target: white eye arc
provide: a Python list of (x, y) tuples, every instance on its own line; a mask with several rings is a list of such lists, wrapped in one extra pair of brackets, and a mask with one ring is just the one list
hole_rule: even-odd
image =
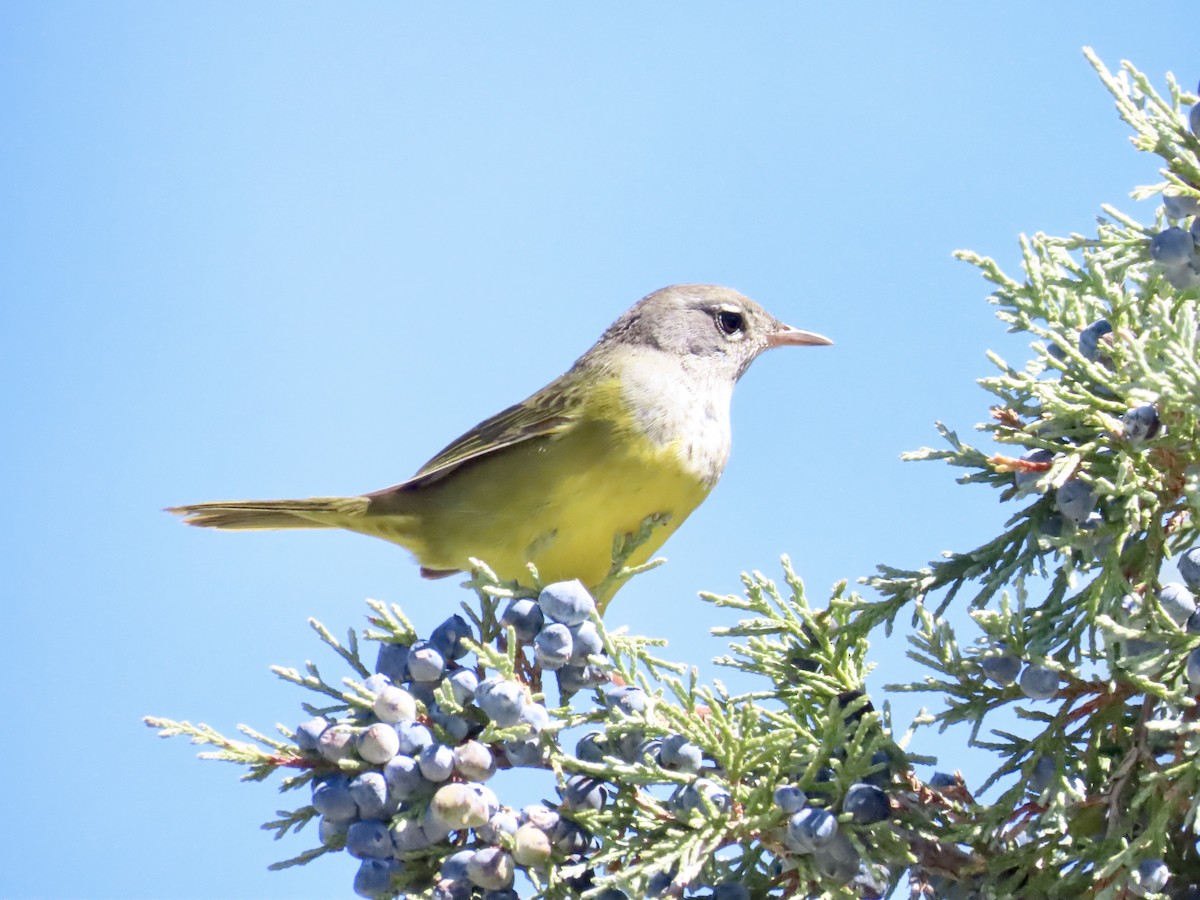
[(743, 314), (735, 309), (723, 308), (716, 311), (715, 320), (718, 330), (727, 337), (741, 336), (744, 332), (745, 320)]

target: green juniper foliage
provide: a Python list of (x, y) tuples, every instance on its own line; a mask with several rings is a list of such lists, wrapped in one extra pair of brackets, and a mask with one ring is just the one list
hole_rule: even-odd
[[(1115, 76), (1086, 51), (1141, 150), (1161, 156), (1163, 182), (1133, 193), (1162, 200), (1157, 221), (1149, 227), (1106, 205), (1094, 236), (1022, 238), (1024, 280), (1013, 280), (990, 259), (961, 252), (992, 283), (1000, 320), (1030, 337), (1031, 359), (1018, 368), (992, 354), (997, 373), (979, 382), (996, 398), (986, 432), (998, 449), (987, 453), (939, 425), (947, 448), (910, 453), (911, 459), (940, 459), (966, 470), (960, 481), (990, 485), (1014, 511), (1000, 535), (971, 552), (951, 553), (918, 571), (882, 567), (865, 599), (839, 585), (824, 606), (813, 606), (785, 558), (781, 586), (758, 573), (743, 576), (743, 596), (702, 595), (704, 601), (745, 614), (735, 627), (714, 629), (730, 652), (717, 660), (753, 688), (736, 695), (659, 656), (665, 643), (605, 628), (579, 584), (502, 583), (480, 562), (462, 610), (423, 639), (397, 607), (370, 601), (369, 629), (342, 642), (317, 621), (310, 623), (346, 672), (330, 681), (315, 664), (273, 672), (313, 693), (307, 721), (276, 739), (243, 726), (251, 741), (229, 740), (206, 726), (148, 717), (148, 725), (215, 748), (201, 755), (245, 765), (247, 781), (280, 774), (288, 806), (263, 827), (309, 847), (277, 867), (296, 865), (345, 849), (359, 861), (353, 887), (360, 895), (435, 898), (804, 897), (1126, 897), (1200, 897), (1196, 812), (1200, 799), (1200, 614), (1190, 590), (1200, 588), (1196, 511), (1200, 503), (1200, 363), (1197, 359), (1200, 286), (1200, 106), (1168, 76), (1165, 97), (1127, 62)], [(924, 680), (887, 689), (934, 694), (934, 707), (901, 737), (894, 737), (887, 705), (877, 709), (865, 693), (870, 633), (881, 623), (891, 632), (901, 611), (911, 612), (910, 655), (930, 670)], [(959, 774), (918, 778), (921, 726), (967, 723), (973, 745), (992, 751), (995, 770), (984, 784), (968, 785)], [(547, 769), (558, 784), (558, 801), (528, 805), (502, 794), (510, 768)], [(969, 607), (973, 625), (963, 642), (942, 615), (956, 601)], [(637, 574), (623, 564), (643, 533), (615, 545), (612, 580)]]

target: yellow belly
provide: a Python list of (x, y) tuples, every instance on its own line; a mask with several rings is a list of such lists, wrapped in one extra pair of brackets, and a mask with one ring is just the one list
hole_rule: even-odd
[(637, 530), (648, 516), (664, 513), (670, 516), (632, 556), (629, 565), (645, 562), (706, 496), (711, 486), (683, 465), (678, 445), (658, 445), (612, 418), (590, 417), (558, 435), (534, 439), (468, 463), (444, 479), (407, 494), (402, 515), (389, 524), (374, 522), (368, 531), (406, 546), (429, 569), (466, 569), (472, 556), (483, 560), (505, 579), (527, 578), (526, 563), (533, 562), (545, 582), (576, 578), (594, 589), (609, 573), (614, 539)]

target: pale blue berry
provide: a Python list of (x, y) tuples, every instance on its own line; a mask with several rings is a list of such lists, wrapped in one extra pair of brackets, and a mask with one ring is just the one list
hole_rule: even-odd
[(608, 798), (608, 788), (602, 780), (584, 775), (575, 775), (568, 779), (566, 783), (560, 790), (562, 801), (562, 808), (566, 810), (590, 810), (597, 811), (603, 808)]
[(1194, 256), (1195, 245), (1190, 233), (1173, 225), (1153, 236), (1150, 243), (1150, 258), (1165, 268), (1180, 268), (1189, 264)]
[(424, 831), (419, 820), (410, 818), (401, 818), (396, 820), (389, 830), (396, 853), (404, 853), (426, 849), (436, 843)]
[(551, 623), (543, 628), (534, 640), (536, 663), (544, 669), (553, 671), (561, 668), (571, 662), (573, 651), (573, 638), (567, 625), (559, 623)]
[(873, 785), (860, 782), (851, 785), (846, 792), (843, 804), (843, 810), (851, 815), (852, 821), (858, 824), (869, 824), (890, 818), (890, 805), (886, 792)]
[(455, 747), (453, 751), (454, 759), (454, 768), (460, 775), (470, 781), (479, 782), (486, 781), (494, 775), (496, 770), (496, 761), (491, 751), (486, 745), (474, 740), (469, 740)]
[(1170, 582), (1162, 586), (1157, 593), (1157, 598), (1165, 613), (1179, 626), (1184, 626), (1197, 607), (1194, 595), (1182, 584), (1175, 582)]
[(620, 686), (612, 685), (603, 691), (605, 705), (612, 711), (618, 711), (627, 715), (634, 715), (645, 710), (648, 698), (644, 691), (640, 687), (629, 685)]
[(553, 831), (561, 817), (558, 812), (542, 803), (535, 803), (527, 806), (522, 809), (519, 817), (522, 824), (530, 824), (548, 834)]
[(1145, 404), (1129, 410), (1122, 416), (1122, 429), (1125, 437), (1132, 442), (1137, 443), (1152, 439), (1159, 433), (1161, 426), (1161, 421), (1153, 404)]
[(431, 900), (472, 900), (474, 893), (474, 887), (468, 880), (454, 881), (442, 879), (434, 886), (430, 896)]
[(349, 826), (346, 837), (346, 850), (355, 858), (388, 858), (393, 855), (394, 849), (387, 824), (379, 819), (355, 821)]
[(448, 744), (456, 744), (466, 738), (471, 731), (472, 726), (463, 716), (449, 711), (436, 703), (428, 707), (429, 718), (445, 733)]
[(1089, 515), (1093, 512), (1096, 502), (1096, 497), (1094, 491), (1087, 483), (1071, 477), (1056, 490), (1055, 505), (1059, 512), (1068, 519), (1079, 525), (1086, 521)]
[(542, 591), (538, 601), (544, 615), (552, 620), (569, 626), (578, 624), (590, 618), (595, 611), (595, 601), (580, 581), (574, 580), (547, 585)]
[(419, 681), (411, 681), (406, 687), (407, 691), (411, 694), (414, 699), (425, 706), (428, 707), (436, 702), (436, 691), (441, 682), (439, 680), (425, 682)]
[(1041, 665), (1031, 665), (1026, 667), (1020, 678), (1020, 688), (1027, 697), (1033, 700), (1050, 700), (1057, 694), (1060, 681), (1060, 676), (1057, 671)]
[(343, 849), (347, 831), (352, 820), (332, 820), (320, 817), (318, 827), (318, 835), (323, 846), (335, 849)]
[(526, 724), (534, 734), (539, 733), (549, 726), (550, 720), (549, 712), (543, 704), (530, 702), (524, 705), (520, 711), (519, 722)]
[(1189, 588), (1194, 589), (1200, 589), (1200, 546), (1185, 551), (1178, 560), (1178, 567), (1181, 575)]
[[(439, 816), (435, 803), (438, 799), (436, 792), (419, 819), (422, 829), (430, 843), (438, 843), (446, 840), (452, 831), (476, 827), (486, 821), (487, 815), (481, 807), (478, 811), (482, 817), (477, 820), (473, 817), (464, 819), (455, 825)], [(465, 785), (452, 784), (443, 786), (443, 790), (447, 787), (465, 787)]]
[(399, 801), (407, 800), (431, 793), (433, 789), (432, 784), (424, 778), (415, 759), (407, 754), (393, 757), (384, 767), (382, 773), (388, 786), (390, 797)]
[(317, 717), (300, 724), (296, 729), (295, 740), (299, 749), (303, 751), (317, 751), (320, 735), (329, 726), (329, 721), (322, 717)]
[(379, 764), (385, 763), (399, 752), (400, 740), (395, 728), (385, 722), (377, 722), (358, 734), (357, 739), (357, 750), (360, 757), (368, 762)]
[(542, 744), (540, 738), (535, 735), (503, 742), (502, 746), (506, 758), (513, 767), (539, 767), (547, 756), (547, 750)]
[(432, 733), (428, 727), (415, 721), (406, 721), (397, 722), (394, 727), (399, 738), (399, 746), (398, 753), (408, 756), (416, 756), (425, 748), (434, 743), (434, 739)]
[(515, 836), (520, 824), (517, 815), (508, 809), (501, 809), (492, 815), (486, 824), (476, 829), (477, 836), (482, 840), (491, 844), (498, 845), (503, 841), (501, 835)]
[(1177, 219), (1193, 216), (1200, 212), (1200, 200), (1192, 196), (1173, 193), (1163, 193), (1162, 198), (1165, 213), (1168, 218)]
[(532, 641), (537, 635), (543, 626), (545, 619), (544, 613), (537, 601), (528, 598), (512, 600), (502, 615), (500, 620), (502, 625), (513, 627), (517, 638), (523, 641)]
[(350, 780), (345, 774), (339, 772), (324, 775), (313, 781), (312, 804), (319, 814), (331, 821), (346, 821), (358, 817), (358, 806), (349, 788)]
[(1125, 640), (1124, 645), (1124, 655), (1128, 657), (1136, 657), (1159, 653), (1166, 647), (1161, 642), (1138, 638), (1130, 638)]
[(559, 819), (550, 835), (551, 841), (556, 849), (563, 854), (581, 854), (587, 851), (592, 841), (592, 834), (577, 823), (567, 819)]
[(475, 852), (468, 863), (467, 875), (471, 883), (481, 888), (495, 890), (507, 888), (512, 884), (514, 875), (514, 865), (512, 857), (507, 851), (498, 847), (486, 847)]
[(732, 807), (732, 796), (718, 784), (707, 778), (698, 778), (693, 782), (678, 789), (667, 803), (677, 814), (685, 816), (692, 810), (705, 812), (705, 802), (719, 812), (728, 812)]
[(609, 682), (610, 678), (608, 674), (602, 667), (595, 665), (584, 666), (572, 665), (566, 665), (555, 672), (560, 693), (565, 698), (581, 690), (597, 687)]
[(484, 804), (489, 819), (501, 809), (498, 798), (494, 791), (485, 785), (473, 782), (469, 785)]
[(398, 684), (409, 680), (408, 665), (408, 655), (409, 649), (407, 645), (392, 643), (380, 643), (375, 670), (378, 673), (387, 675), (393, 684)]
[(506, 680), (493, 681), (489, 680), (481, 684), (476, 693), (476, 702), (485, 715), (499, 727), (508, 727), (517, 723), (526, 700), (525, 692), (518, 683)]
[(445, 781), (453, 774), (455, 761), (454, 752), (449, 746), (442, 744), (432, 744), (422, 749), (417, 759), (418, 765), (422, 775), (427, 781), (438, 783)]
[(582, 761), (596, 763), (602, 762), (609, 751), (605, 737), (601, 732), (592, 732), (580, 738), (576, 745), (575, 756)]
[(838, 822), (831, 812), (815, 807), (804, 807), (789, 818), (784, 840), (789, 848), (802, 853), (809, 853), (829, 843), (837, 832)]
[(519, 826), (513, 838), (512, 847), (514, 861), (523, 866), (539, 866), (545, 863), (553, 853), (553, 849), (548, 830), (541, 829), (531, 824), (526, 823)]
[(591, 619), (576, 625), (568, 627), (572, 638), (572, 649), (569, 663), (576, 665), (585, 665), (588, 661), (590, 656), (601, 656), (604, 650), (603, 640), (595, 623)]
[(1200, 259), (1193, 257), (1190, 263), (1184, 266), (1164, 269), (1164, 276), (1170, 285), (1179, 291), (1191, 290), (1200, 287), (1200, 270), (1198, 266)]
[(1058, 771), (1053, 757), (1042, 755), (1036, 759), (1029, 778), (1029, 789), (1035, 795), (1039, 795), (1049, 787)]
[(442, 879), (453, 881), (461, 881), (467, 878), (468, 865), (475, 852), (474, 850), (467, 849), (454, 852), (442, 861), (439, 873)]
[(1102, 337), (1111, 333), (1113, 329), (1110, 323), (1104, 319), (1099, 319), (1089, 325), (1081, 331), (1079, 338), (1079, 352), (1088, 360), (1095, 361), (1100, 357), (1100, 341)]
[(468, 783), (450, 782), (439, 787), (432, 797), (426, 812), (429, 822), (423, 819), (422, 826), (431, 837), (436, 837), (443, 828), (448, 835), (449, 831), (478, 827), (486, 823), (491, 815), (485, 799)]
[(433, 646), (443, 658), (456, 660), (465, 656), (468, 651), (462, 640), (473, 636), (470, 626), (462, 616), (453, 615), (437, 626), (430, 635), (429, 644)]
[(1162, 892), (1171, 878), (1171, 872), (1163, 860), (1159, 859), (1148, 859), (1140, 862), (1129, 886), (1130, 893), (1136, 896), (1145, 896)]
[(356, 894), (364, 898), (392, 897), (395, 893), (392, 887), (393, 878), (402, 871), (402, 864), (398, 860), (368, 857), (362, 859), (353, 881), (353, 889)]
[(446, 677), (456, 701), (461, 705), (465, 705), (473, 700), (478, 684), (478, 678), (474, 670), (467, 668), (459, 668), (450, 673)]
[(688, 741), (685, 736), (678, 734), (671, 734), (663, 738), (658, 754), (658, 762), (661, 767), (673, 771), (692, 773), (698, 771), (703, 761), (702, 751), (698, 746)]
[(445, 671), (445, 657), (428, 641), (417, 641), (409, 648), (408, 665), (411, 678), (416, 682), (437, 682)]
[(478, 682), (474, 695), (474, 699), (477, 704), (481, 702), (487, 695), (499, 685), (508, 682), (502, 675), (492, 675)]
[(1186, 623), (1185, 628), (1186, 631), (1191, 634), (1200, 634), (1200, 609), (1190, 615)]
[(349, 785), (349, 790), (359, 810), (359, 817), (365, 819), (382, 818), (389, 808), (389, 789), (385, 778), (380, 771), (368, 770), (353, 778)]
[(861, 860), (857, 851), (845, 833), (838, 830), (827, 844), (814, 850), (813, 857), (817, 869), (824, 877), (841, 884), (849, 883), (860, 871)]
[[(1046, 470), (1028, 470), (1020, 469), (1014, 473), (1015, 485), (1021, 489), (1031, 487), (1046, 474)], [(1051, 451), (1044, 449), (1034, 449), (1027, 452), (1020, 457), (1021, 461), (1040, 464), (1050, 463), (1055, 456)]]
[(321, 756), (331, 762), (335, 763), (354, 757), (355, 731), (352, 727), (342, 724), (337, 724), (326, 728), (318, 738), (317, 749)]
[(646, 738), (644, 732), (636, 730), (621, 734), (617, 739), (618, 753), (625, 761), (645, 765), (656, 765), (662, 742), (656, 738)]
[(1200, 689), (1200, 648), (1196, 648), (1189, 653), (1186, 663), (1186, 676), (1189, 683), (1193, 690)]
[(376, 673), (364, 679), (363, 684), (364, 689), (372, 694), (377, 694), (386, 687), (391, 684), (391, 680), (387, 675), (380, 673)]
[(373, 711), (377, 718), (382, 722), (394, 724), (401, 721), (415, 719), (417, 712), (416, 702), (411, 693), (399, 687), (388, 685), (377, 694), (373, 704)]
[(985, 677), (1001, 686), (1008, 686), (1015, 682), (1019, 676), (1022, 665), (1020, 659), (1011, 655), (1005, 655), (985, 656), (980, 658), (979, 663)]
[(796, 813), (806, 805), (807, 797), (802, 789), (795, 785), (785, 784), (776, 788), (773, 797), (774, 803), (786, 814), (790, 815)]

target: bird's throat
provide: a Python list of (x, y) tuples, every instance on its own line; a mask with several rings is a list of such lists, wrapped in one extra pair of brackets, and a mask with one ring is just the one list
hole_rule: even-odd
[(643, 354), (629, 354), (622, 366), (618, 380), (621, 405), (631, 428), (656, 447), (674, 453), (683, 469), (710, 489), (719, 480), (728, 458), (731, 438), (730, 407), (733, 388), (732, 380), (713, 378), (711, 372), (703, 372), (663, 353), (651, 351)]

